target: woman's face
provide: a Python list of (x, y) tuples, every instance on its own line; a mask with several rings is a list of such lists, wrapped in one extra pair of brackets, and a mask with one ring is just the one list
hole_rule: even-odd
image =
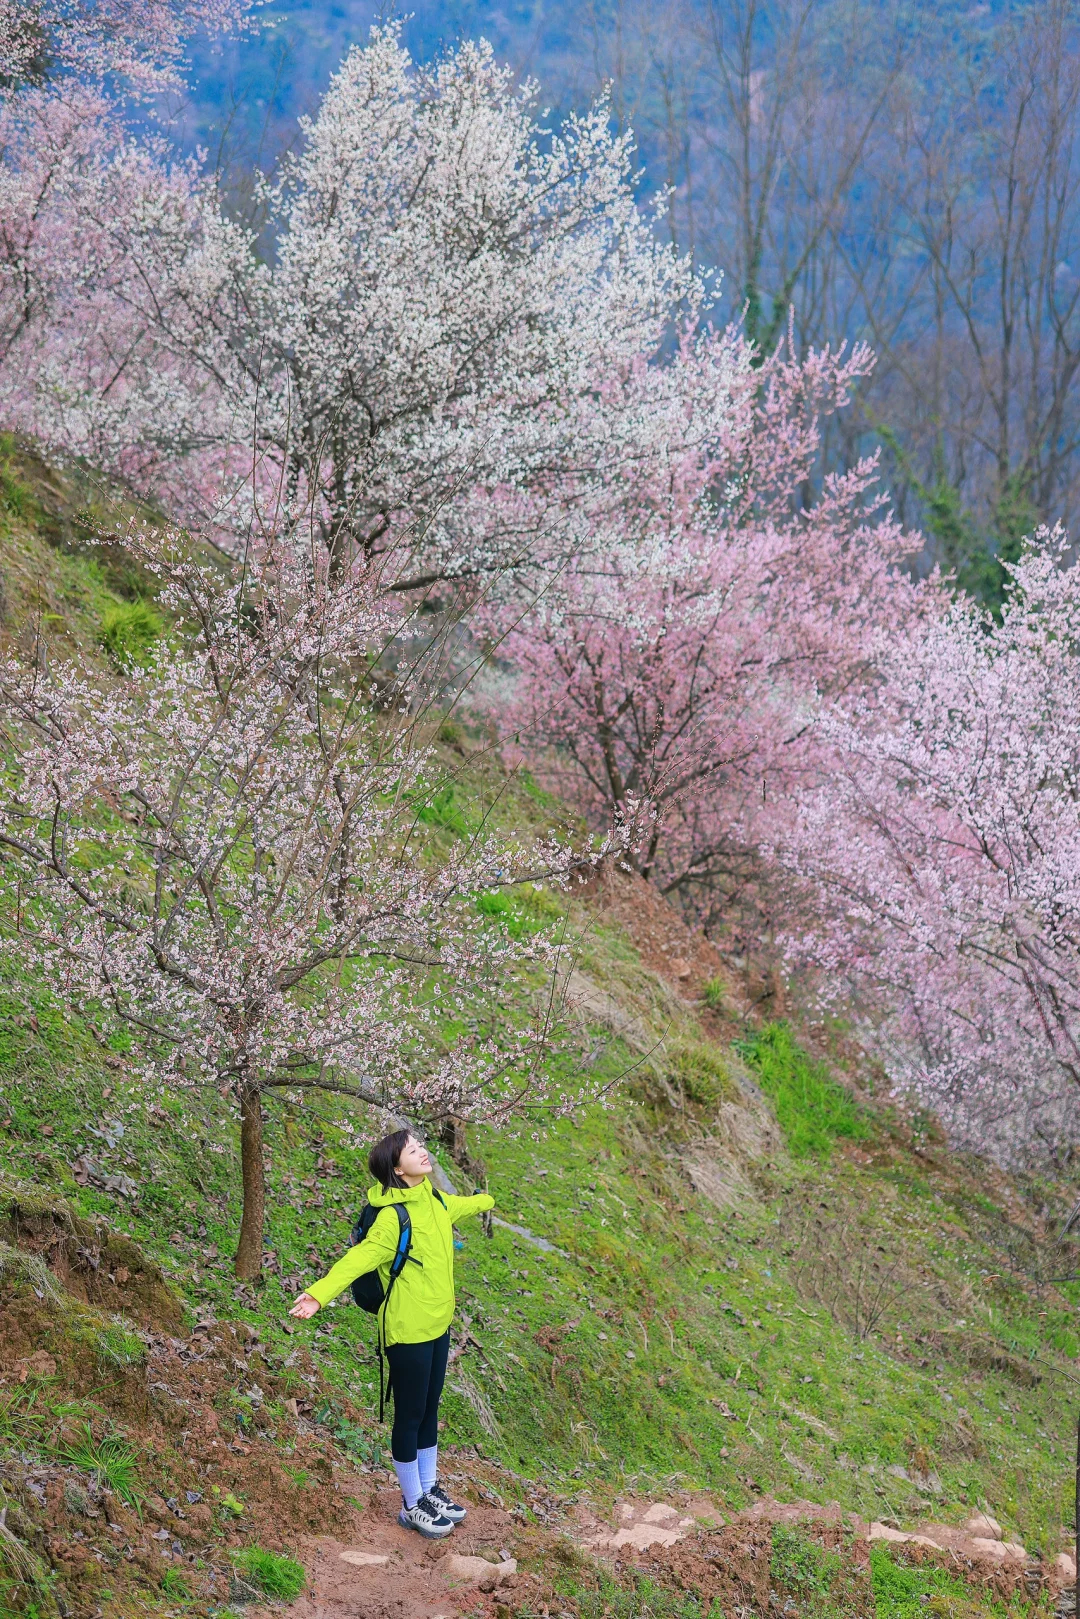
[(411, 1135), (398, 1157), (397, 1166), (398, 1173), (404, 1177), (421, 1177), (431, 1172), (432, 1161), (426, 1148)]

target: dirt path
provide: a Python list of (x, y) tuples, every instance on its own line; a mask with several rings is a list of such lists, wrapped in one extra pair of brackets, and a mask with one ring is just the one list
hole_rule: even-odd
[[(888, 1524), (864, 1522), (838, 1508), (805, 1501), (780, 1503), (766, 1497), (747, 1509), (727, 1516), (713, 1498), (701, 1495), (663, 1500), (629, 1497), (618, 1499), (608, 1516), (581, 1502), (560, 1532), (586, 1555), (620, 1565), (640, 1563), (677, 1581), (696, 1583), (721, 1563), (727, 1582), (751, 1589), (768, 1563), (768, 1539), (773, 1523), (802, 1521), (835, 1538), (854, 1530), (854, 1561), (865, 1567), (869, 1542), (879, 1539), (907, 1543), (916, 1559), (941, 1557), (1002, 1589), (1043, 1583), (1055, 1589), (1075, 1579), (1071, 1558), (1060, 1557), (1050, 1568), (1036, 1567), (1021, 1546), (1006, 1541), (993, 1518), (976, 1517), (962, 1528), (925, 1523), (903, 1531)], [(310, 1573), (307, 1592), (287, 1610), (292, 1619), (458, 1619), (463, 1613), (504, 1612), (528, 1602), (531, 1586), (540, 1598), (541, 1577), (518, 1568), (514, 1554), (523, 1532), (507, 1511), (482, 1501), (470, 1503), (468, 1519), (444, 1542), (428, 1542), (395, 1523), (399, 1494), (388, 1482), (374, 1487), (368, 1478), (369, 1506), (354, 1539), (308, 1536), (298, 1549)], [(467, 1480), (447, 1475), (458, 1493), (468, 1499)], [(251, 1619), (272, 1619), (268, 1610), (248, 1609)]]
[[(401, 1498), (397, 1488), (386, 1483), (374, 1489), (367, 1479), (370, 1505), (362, 1518), (363, 1529), (348, 1541), (329, 1536), (305, 1536), (296, 1550), (308, 1569), (308, 1590), (287, 1610), (292, 1619), (440, 1619), (456, 1619), (463, 1606), (474, 1605), (478, 1590), (497, 1584), (512, 1589), (522, 1581), (513, 1561), (513, 1545), (519, 1531), (507, 1512), (484, 1502), (470, 1502), (467, 1520), (445, 1541), (427, 1541), (395, 1521)], [(268, 1610), (247, 1609), (252, 1619), (272, 1619)], [(460, 1483), (449, 1473), (448, 1480), (456, 1490)]]

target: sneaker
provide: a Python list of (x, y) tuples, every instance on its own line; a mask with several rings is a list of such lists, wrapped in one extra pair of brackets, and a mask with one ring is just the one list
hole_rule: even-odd
[(444, 1489), (439, 1483), (434, 1483), (427, 1492), (428, 1499), (435, 1502), (444, 1516), (456, 1524), (462, 1522), (468, 1513), (466, 1508), (454, 1502)]
[(441, 1538), (451, 1533), (455, 1525), (453, 1520), (443, 1515), (440, 1504), (429, 1493), (422, 1496), (412, 1508), (403, 1507), (399, 1514), (399, 1523), (404, 1527), (414, 1529), (426, 1538)]

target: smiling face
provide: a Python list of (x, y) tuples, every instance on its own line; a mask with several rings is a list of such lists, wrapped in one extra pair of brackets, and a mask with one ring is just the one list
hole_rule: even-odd
[(427, 1150), (420, 1141), (410, 1134), (407, 1143), (399, 1155), (396, 1166), (397, 1173), (409, 1184), (415, 1184), (432, 1170), (432, 1160)]

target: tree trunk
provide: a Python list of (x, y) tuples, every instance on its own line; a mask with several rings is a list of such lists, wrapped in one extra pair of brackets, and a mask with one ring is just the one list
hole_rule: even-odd
[(241, 1113), (241, 1160), (243, 1191), (243, 1205), (241, 1226), (234, 1264), (235, 1275), (244, 1280), (254, 1280), (260, 1275), (262, 1266), (265, 1208), (265, 1184), (263, 1150), (263, 1116), (259, 1086), (247, 1081), (239, 1089)]

